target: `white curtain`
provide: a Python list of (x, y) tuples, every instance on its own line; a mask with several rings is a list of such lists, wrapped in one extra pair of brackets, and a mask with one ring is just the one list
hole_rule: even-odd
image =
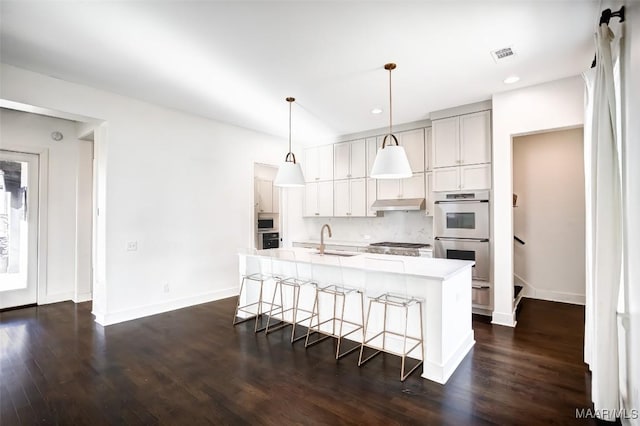
[(586, 267), (585, 360), (592, 372), (592, 396), (595, 410), (605, 420), (615, 421), (614, 414), (620, 407), (619, 355), (618, 348), (617, 310), (621, 276), (622, 254), (622, 209), (620, 159), (617, 129), (617, 107), (615, 82), (619, 81), (614, 75), (614, 64), (612, 50), (614, 36), (607, 24), (602, 24), (596, 35), (596, 67), (584, 73), (587, 93), (586, 99), (584, 139), (586, 192)]

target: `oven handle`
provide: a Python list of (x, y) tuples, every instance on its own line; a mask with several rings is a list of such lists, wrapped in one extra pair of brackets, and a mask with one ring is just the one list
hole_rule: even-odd
[(485, 239), (467, 238), (457, 238), (439, 237), (435, 237), (435, 240), (442, 241), (452, 241), (481, 242), (489, 242), (489, 239)]
[(435, 204), (448, 203), (487, 203), (490, 201), (488, 200), (438, 200), (434, 202)]

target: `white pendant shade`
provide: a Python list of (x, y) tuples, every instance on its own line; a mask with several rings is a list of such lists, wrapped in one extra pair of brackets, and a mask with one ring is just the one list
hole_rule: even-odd
[(378, 150), (371, 172), (371, 177), (378, 179), (394, 179), (407, 178), (413, 175), (407, 156), (403, 147), (396, 145), (389, 145)]
[(305, 184), (305, 182), (301, 167), (299, 163), (295, 163), (288, 161), (286, 161), (280, 165), (278, 172), (274, 181), (274, 186), (285, 187), (303, 187)]

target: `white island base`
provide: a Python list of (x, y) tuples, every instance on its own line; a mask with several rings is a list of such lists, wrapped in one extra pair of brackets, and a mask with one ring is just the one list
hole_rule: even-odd
[[(295, 248), (286, 250), (278, 249), (260, 251), (256, 254), (239, 253), (239, 263), (240, 281), (243, 275), (257, 272), (258, 266), (265, 272), (272, 269), (292, 275), (296, 273), (301, 277), (312, 277), (316, 280), (336, 285), (335, 279), (339, 276), (345, 286), (365, 289), (367, 282), (377, 275), (384, 278), (392, 286), (394, 282), (406, 284), (406, 294), (423, 300), (422, 325), (424, 331), (423, 378), (445, 384), (462, 360), (475, 344), (472, 326), (471, 278), (473, 262), (456, 260), (371, 254), (358, 254), (348, 257), (326, 255), (322, 256), (310, 249)], [(404, 260), (405, 273), (384, 271), (385, 266), (376, 267), (376, 259)], [(352, 319), (362, 318), (359, 303), (348, 302), (345, 306), (345, 317)], [(311, 289), (301, 292), (300, 305), (309, 307), (313, 305), (313, 293)], [(248, 292), (242, 296), (255, 301), (256, 292), (247, 286)], [(413, 324), (408, 333), (419, 333), (419, 325)], [(353, 340), (362, 339), (362, 334), (354, 333), (348, 337)], [(368, 302), (365, 296), (365, 316)], [(295, 252), (295, 263), (290, 257)], [(271, 295), (272, 291), (266, 289), (265, 293)], [(410, 356), (420, 358), (415, 354)]]

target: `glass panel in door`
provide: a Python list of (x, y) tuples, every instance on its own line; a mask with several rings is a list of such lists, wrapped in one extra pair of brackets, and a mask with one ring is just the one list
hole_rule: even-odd
[(33, 154), (26, 154), (0, 150), (0, 309), (36, 303), (37, 291), (37, 257), (38, 163), (38, 156)]

